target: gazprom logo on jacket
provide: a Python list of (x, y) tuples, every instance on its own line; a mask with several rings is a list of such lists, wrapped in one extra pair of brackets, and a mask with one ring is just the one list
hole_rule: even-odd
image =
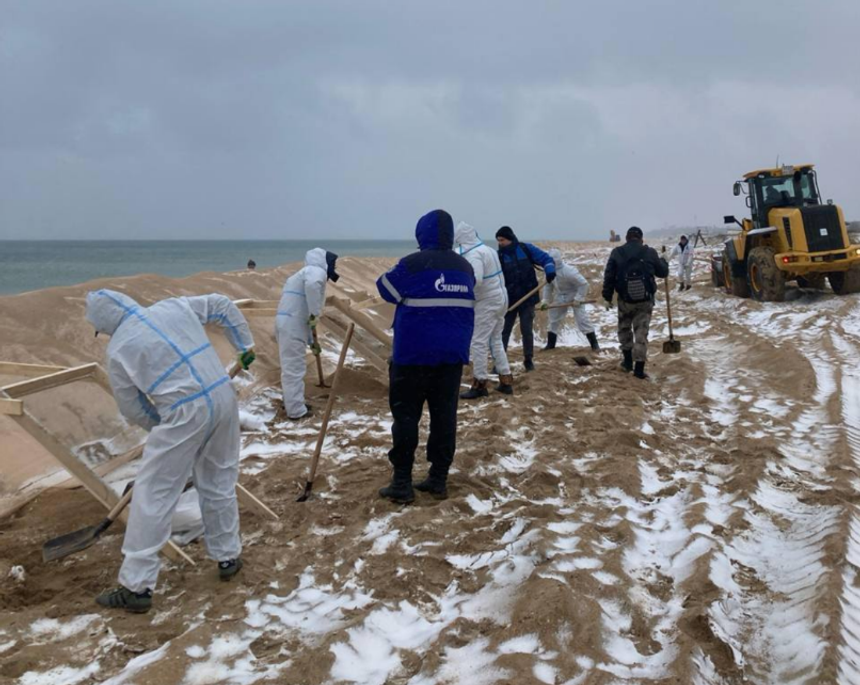
[(468, 286), (464, 285), (451, 285), (445, 283), (444, 273), (435, 281), (435, 288), (438, 292), (453, 293), (468, 293)]

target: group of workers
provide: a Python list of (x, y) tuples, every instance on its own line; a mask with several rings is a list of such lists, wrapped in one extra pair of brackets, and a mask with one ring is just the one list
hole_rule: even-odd
[[(585, 305), (589, 287), (585, 278), (554, 249), (547, 252), (519, 240), (509, 226), (496, 231), (497, 250), (485, 245), (474, 228), (461, 222), (455, 232), (451, 215), (436, 209), (420, 218), (415, 232), (420, 250), (402, 259), (376, 281), (381, 298), (395, 305), (393, 351), (389, 368), (392, 447), (388, 454), (393, 470), (391, 482), (378, 493), (395, 503), (411, 503), (417, 490), (443, 500), (447, 495), (447, 477), (455, 454), (458, 400), (487, 397), (491, 357), (499, 377), (498, 392), (513, 395), (513, 377), (506, 351), (516, 319), (520, 320), (525, 372), (534, 370), (533, 322), (540, 291), (536, 268), (546, 275), (541, 308), (550, 311), (546, 350), (556, 347), (565, 312), (573, 308), (576, 324), (595, 352), (601, 349)], [(122, 415), (149, 432), (133, 491), (118, 587), (97, 597), (99, 605), (140, 613), (150, 610), (160, 565), (159, 552), (169, 539), (173, 513), (191, 476), (199, 496), (207, 553), (217, 562), (220, 579), (229, 580), (242, 569), (236, 489), (240, 447), (238, 405), (229, 379), (203, 328), (211, 322), (223, 327), (245, 370), (255, 360), (254, 341), (246, 320), (230, 299), (222, 295), (170, 298), (144, 308), (123, 293), (101, 289), (87, 295), (87, 318), (98, 333), (111, 336), (106, 352), (108, 377)], [(337, 255), (317, 247), (307, 253), (304, 267), (287, 279), (278, 308), (275, 328), (280, 351), (284, 407), (287, 417), (298, 421), (309, 414), (304, 392), (307, 348), (320, 355), (315, 329), (323, 310), (327, 281), (338, 281)], [(602, 294), (609, 308), (617, 294), (618, 332), (624, 370), (646, 379), (647, 339), (657, 279), (668, 276), (668, 263), (643, 242), (642, 229), (631, 227), (625, 245), (614, 249), (605, 268)], [(413, 485), (412, 471), (419, 440), (419, 424), (426, 403), (430, 414), (430, 432), (426, 447), (429, 470), (425, 479)], [(461, 393), (462, 368), (472, 361), (472, 387)]]

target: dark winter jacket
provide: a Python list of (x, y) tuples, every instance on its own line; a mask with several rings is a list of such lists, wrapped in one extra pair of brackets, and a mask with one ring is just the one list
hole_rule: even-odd
[(451, 215), (441, 210), (434, 210), (419, 220), (416, 230), (420, 250), (404, 258), (377, 281), (378, 291), (385, 300), (397, 305), (394, 321), (393, 363), (400, 365), (435, 365), (459, 363), (468, 363), (470, 344), (474, 326), (474, 272), (468, 261), (452, 251), (454, 230)]
[(611, 253), (604, 272), (602, 295), (605, 300), (611, 301), (615, 292), (619, 292), (619, 299), (626, 299), (626, 275), (628, 266), (632, 260), (642, 260), (648, 279), (649, 293), (653, 296), (656, 291), (656, 282), (655, 277), (666, 278), (669, 273), (669, 267), (666, 261), (652, 248), (639, 241), (631, 240), (622, 246), (614, 248)]
[[(508, 295), (509, 303), (512, 306), (530, 291), (537, 287), (538, 282), (534, 267), (535, 264), (542, 267), (547, 275), (555, 273), (555, 265), (552, 258), (548, 254), (531, 244), (515, 241), (509, 245), (498, 250)], [(521, 304), (526, 305), (535, 305), (539, 300), (539, 293), (536, 293)]]

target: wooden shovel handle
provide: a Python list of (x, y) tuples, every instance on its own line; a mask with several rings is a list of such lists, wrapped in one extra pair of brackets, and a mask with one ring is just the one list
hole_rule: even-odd
[[(314, 353), (318, 375), (320, 387), (326, 387), (324, 378), (324, 374), (321, 362), (321, 355)], [(311, 328), (313, 339), (315, 346), (319, 347), (319, 340), (316, 327)]]
[(514, 311), (516, 309), (524, 302), (539, 291), (546, 284), (539, 284), (537, 286), (524, 296), (515, 303), (508, 308), (507, 313)]
[(332, 382), (332, 386), (324, 413), (319, 435), (317, 440), (307, 481), (309, 483), (313, 483), (315, 476), (332, 411), (336, 399), (340, 376), (353, 335), (355, 327), (355, 323), (350, 323), (346, 335), (340, 354), (337, 367)]
[(670, 299), (670, 291), (668, 279), (667, 277), (664, 281), (667, 304), (668, 325), (669, 327), (670, 340), (674, 340), (671, 308)]
[(133, 491), (133, 483), (129, 485), (126, 491), (120, 499), (109, 512), (106, 518), (112, 522), (119, 516), (129, 503), (132, 497)]

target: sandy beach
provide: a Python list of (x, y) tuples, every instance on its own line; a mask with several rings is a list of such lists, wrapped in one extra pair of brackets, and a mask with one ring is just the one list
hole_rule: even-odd
[[(514, 341), (515, 395), (460, 405), (458, 447), (446, 502), (424, 497), (404, 508), (378, 499), (375, 492), (389, 477), (390, 420), (385, 379), (356, 352), (352, 353), (311, 501), (296, 504), (316, 438), (326, 391), (307, 383), (315, 418), (295, 425), (277, 416), (278, 360), (271, 318), (250, 318), (260, 359), (239, 386), (243, 416), (242, 483), (280, 514), (276, 523), (242, 510), (245, 569), (241, 578), (225, 588), (198, 542), (186, 547), (197, 566), (168, 565), (161, 577), (154, 612), (141, 616), (101, 612), (92, 597), (116, 582), (123, 528), (117, 524), (94, 548), (50, 565), (41, 561), (44, 540), (99, 521), (105, 511), (82, 488), (60, 486), (54, 461), (7, 419), (0, 416), (0, 493), (5, 514), (0, 527), (0, 682), (69, 684), (359, 683), (424, 685), (454, 683), (829, 683), (860, 678), (860, 578), (860, 531), (855, 484), (860, 456), (860, 299), (794, 288), (784, 304), (732, 298), (710, 286), (706, 262), (698, 261), (694, 288), (671, 299), (682, 355), (662, 355), (661, 344), (668, 336), (664, 298), (660, 294), (651, 333), (649, 382), (637, 382), (619, 370), (614, 312), (591, 308), (605, 352), (583, 368), (572, 359), (588, 347), (569, 317), (558, 349), (538, 355), (536, 372), (526, 375)], [(258, 272), (206, 273), (185, 279), (138, 276), (0, 298), (0, 360), (65, 366), (103, 360), (105, 341), (95, 338), (83, 315), (85, 291), (110, 285), (146, 303), (171, 296), (219, 291), (235, 299), (275, 300), (293, 265)], [(141, 436), (120, 423), (111, 399), (98, 389), (75, 383), (58, 396), (36, 400), (36, 411), (72, 447), (105, 440), (128, 450)], [(360, 302), (392, 259), (344, 258), (339, 291)], [(610, 243), (557, 244), (590, 280), (595, 298)], [(340, 343), (322, 323), (325, 369), (333, 370)], [(380, 323), (390, 321), (391, 310), (385, 305), (370, 312)], [(538, 314), (537, 340), (544, 338), (545, 315)], [(423, 477), (425, 461), (419, 452), (415, 473)], [(227, 363), (229, 346), (215, 340)]]

